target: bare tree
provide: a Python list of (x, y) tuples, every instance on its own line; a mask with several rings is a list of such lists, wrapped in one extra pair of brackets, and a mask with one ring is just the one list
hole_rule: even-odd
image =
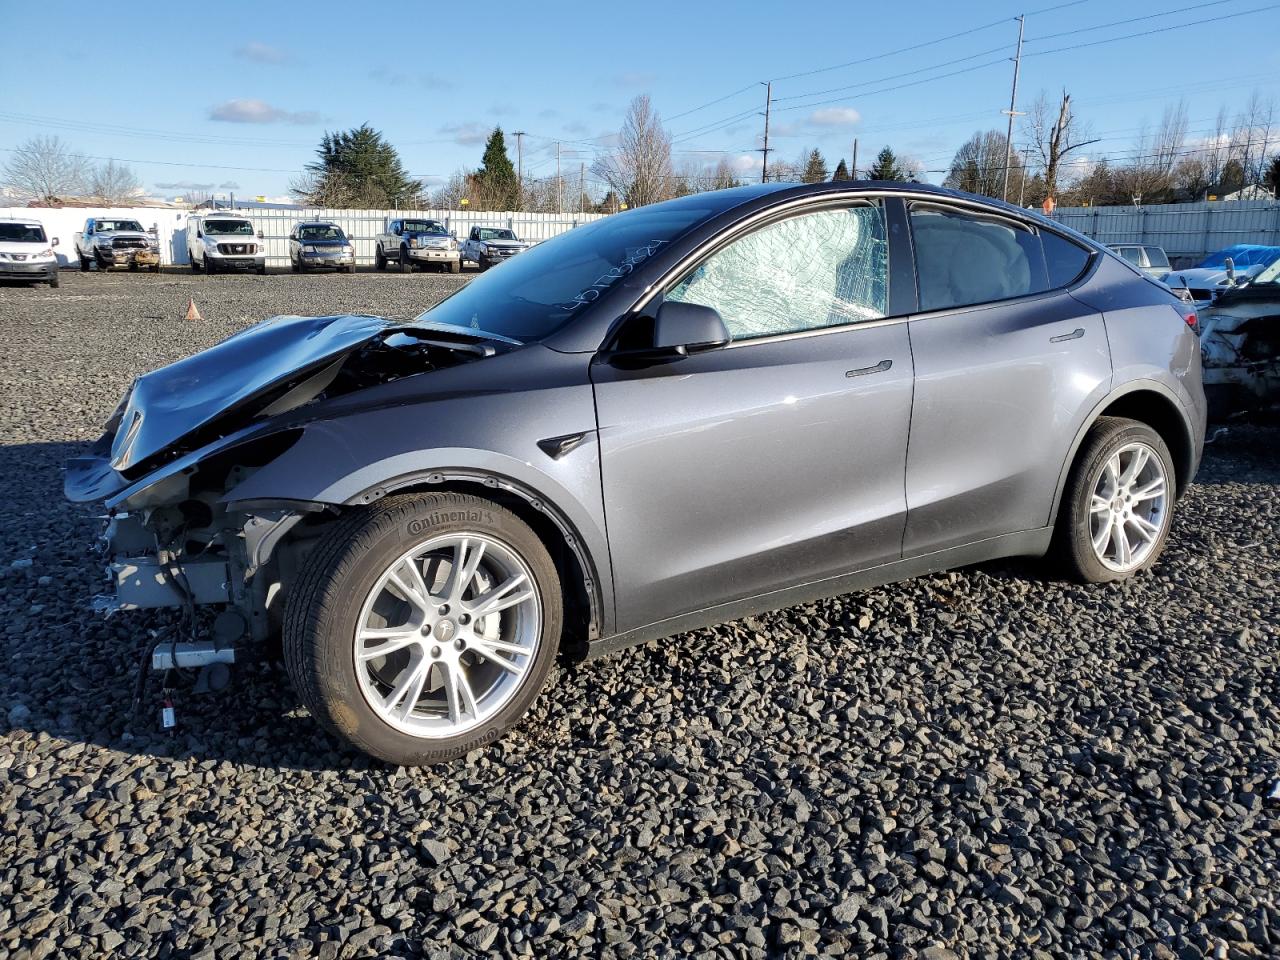
[(1258, 91), (1254, 90), (1245, 106), (1235, 119), (1230, 136), (1230, 152), (1232, 158), (1238, 160), (1243, 171), (1245, 183), (1258, 183), (1263, 179), (1267, 162), (1267, 152), (1275, 138), (1273, 127), (1276, 109), (1274, 98), (1263, 99)]
[(610, 153), (597, 159), (591, 169), (633, 208), (668, 198), (673, 180), (670, 136), (664, 128), (647, 95), (640, 95), (632, 100), (621, 130), (617, 147)]
[(83, 194), (89, 177), (89, 165), (84, 157), (71, 151), (69, 147), (56, 136), (34, 137), (18, 146), (3, 171), (3, 182), (20, 194), (32, 199), (47, 200)]
[(1152, 133), (1144, 126), (1137, 140), (1136, 154), (1127, 165), (1115, 172), (1116, 183), (1122, 194), (1136, 203), (1158, 199), (1172, 187), (1174, 168), (1185, 152), (1188, 121), (1185, 101), (1180, 101), (1175, 105), (1165, 107), (1159, 127)]
[[(990, 197), (998, 197), (1002, 195), (1007, 151), (1005, 134), (997, 130), (990, 130), (985, 132), (978, 131), (958, 149), (951, 162), (944, 186)], [(1024, 172), (1021, 157), (1015, 153), (1010, 158), (1011, 167), (1009, 181), (1010, 194), (1015, 196), (1021, 191)]]
[(102, 198), (108, 206), (123, 205), (129, 201), (136, 199), (141, 192), (140, 182), (131, 168), (112, 160), (93, 169), (90, 175), (89, 191), (92, 196)]
[(1043, 91), (1029, 109), (1024, 127), (1042, 167), (1044, 187), (1047, 196), (1054, 197), (1058, 192), (1064, 159), (1071, 153), (1089, 144), (1097, 142), (1072, 110), (1070, 95), (1064, 89), (1061, 98), (1055, 105)]
[(730, 161), (727, 156), (721, 156), (712, 174), (711, 181), (711, 189), (716, 190), (742, 186)]

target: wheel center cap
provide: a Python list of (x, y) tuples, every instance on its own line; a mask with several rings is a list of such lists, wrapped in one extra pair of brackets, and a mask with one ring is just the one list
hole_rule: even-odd
[(436, 625), (434, 631), (436, 637), (443, 642), (447, 642), (453, 638), (457, 631), (456, 623), (450, 619), (442, 619)]

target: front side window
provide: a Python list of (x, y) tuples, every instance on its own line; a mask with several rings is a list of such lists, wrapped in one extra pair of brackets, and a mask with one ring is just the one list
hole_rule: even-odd
[(920, 311), (929, 311), (980, 304), (1041, 292), (1048, 287), (1040, 241), (1033, 231), (1011, 220), (925, 203), (915, 203), (910, 208), (911, 227), (916, 259)]
[(729, 244), (704, 261), (666, 293), (666, 300), (701, 304), (717, 309), (734, 341), (769, 336), (884, 318), (888, 302), (888, 257), (884, 211), (879, 205), (866, 204), (799, 215), (765, 226)]

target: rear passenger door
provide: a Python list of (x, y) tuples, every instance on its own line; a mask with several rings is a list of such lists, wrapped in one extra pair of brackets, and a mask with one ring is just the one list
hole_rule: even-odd
[(931, 202), (912, 202), (908, 211), (917, 268), (919, 311), (908, 324), (916, 378), (906, 471), (907, 521), (903, 555), (908, 557), (1049, 525), (1057, 482), (1070, 446), (1085, 417), (1110, 388), (1111, 362), (1102, 316), (1073, 298), (1066, 289), (1088, 269), (1092, 253), (1057, 233), (980, 210)]

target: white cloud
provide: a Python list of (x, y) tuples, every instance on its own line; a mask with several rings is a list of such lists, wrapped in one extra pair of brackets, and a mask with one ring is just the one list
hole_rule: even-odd
[(205, 191), (212, 190), (216, 185), (212, 182), (199, 182), (185, 180), (181, 181), (173, 181), (158, 183), (155, 184), (156, 189), (163, 191), (182, 190)]
[(736, 172), (745, 172), (759, 170), (761, 163), (760, 158), (750, 153), (743, 153), (728, 159), (732, 167)]
[(440, 128), (439, 132), (451, 137), (456, 144), (464, 146), (470, 146), (485, 143), (493, 129), (486, 125), (472, 122), (470, 123), (448, 125)]
[(829, 107), (816, 110), (808, 117), (807, 122), (812, 125), (829, 127), (850, 126), (859, 122), (861, 118), (859, 112), (853, 108), (843, 107)]
[(280, 65), (289, 62), (291, 56), (281, 49), (258, 41), (252, 41), (237, 48), (235, 52), (236, 56), (242, 59), (263, 64)]
[(209, 119), (220, 122), (265, 124), (270, 123), (285, 123), (301, 125), (318, 123), (321, 115), (312, 111), (293, 112), (284, 110), (258, 99), (232, 99), (210, 108)]

